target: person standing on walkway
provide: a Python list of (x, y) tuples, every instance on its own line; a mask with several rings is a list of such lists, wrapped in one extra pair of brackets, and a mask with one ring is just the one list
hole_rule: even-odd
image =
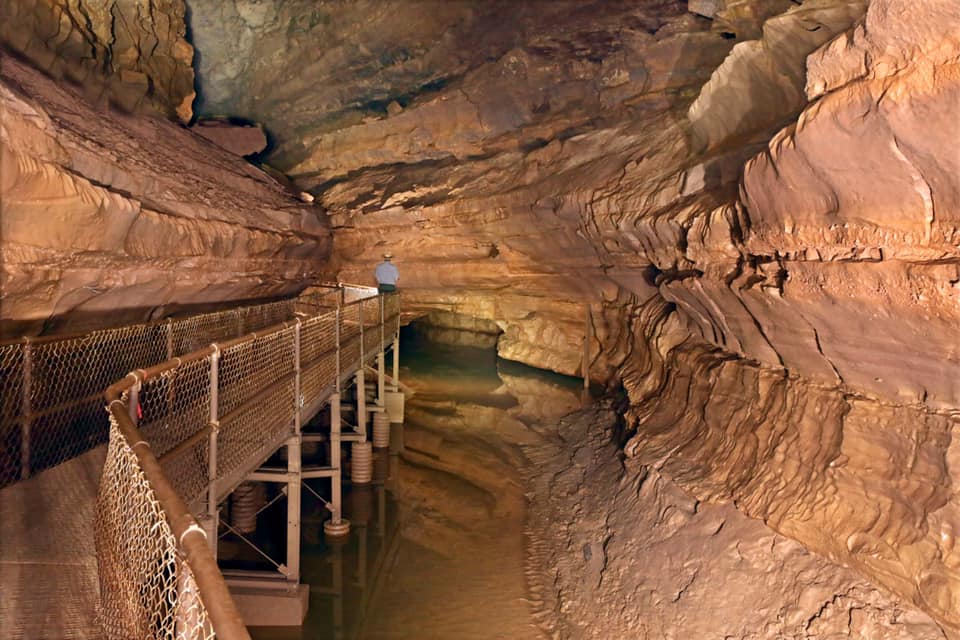
[(397, 285), (399, 274), (397, 267), (391, 262), (393, 254), (387, 253), (383, 255), (383, 262), (377, 265), (375, 271), (375, 275), (378, 285), (378, 289), (380, 293), (393, 292), (397, 290)]

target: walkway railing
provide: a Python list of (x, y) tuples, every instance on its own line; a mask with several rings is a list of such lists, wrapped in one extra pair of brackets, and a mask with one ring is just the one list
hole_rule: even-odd
[[(108, 451), (98, 501), (96, 528), (102, 607), (100, 620), (108, 638), (157, 637), (182, 638), (248, 638), (197, 517), (215, 515), (218, 502), (292, 436), (364, 362), (392, 342), (399, 328), (399, 295), (379, 295), (364, 288), (344, 287), (333, 298), (299, 301), (302, 317), (170, 359), (153, 367), (134, 371), (106, 391), (110, 426)], [(111, 362), (103, 367), (117, 370)]]
[(57, 465), (107, 441), (110, 423), (102, 409), (102, 394), (104, 389), (133, 368), (151, 366), (177, 356), (189, 353), (215, 342), (239, 336), (295, 317), (297, 311), (315, 314), (325, 309), (336, 308), (344, 295), (344, 290), (335, 288), (293, 299), (199, 315), (179, 320), (168, 320), (80, 334), (21, 339), (0, 344), (0, 487), (25, 479), (42, 470)]

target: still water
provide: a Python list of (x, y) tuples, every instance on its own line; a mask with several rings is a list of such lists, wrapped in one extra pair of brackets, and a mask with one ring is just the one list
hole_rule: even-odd
[(534, 623), (526, 593), (524, 522), (526, 501), (521, 471), (527, 463), (521, 446), (536, 442), (540, 426), (553, 423), (580, 404), (580, 381), (496, 359), (494, 350), (431, 343), (417, 331), (405, 331), (401, 343), (401, 380), (417, 392), (407, 402), (404, 426), (394, 425), (390, 453), (377, 454), (373, 485), (346, 489), (343, 510), (353, 526), (348, 541), (328, 546), (322, 535), (322, 507), (305, 494), (303, 532), (303, 581), (311, 585), (310, 612), (302, 628), (252, 629), (255, 640), (330, 639), (531, 639), (543, 637)]

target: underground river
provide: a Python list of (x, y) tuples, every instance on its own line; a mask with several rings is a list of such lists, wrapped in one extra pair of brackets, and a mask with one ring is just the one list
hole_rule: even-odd
[(470, 337), (444, 335), (447, 345), (429, 340), (425, 331), (405, 328), (401, 342), (401, 380), (416, 392), (407, 401), (404, 425), (393, 425), (390, 451), (377, 451), (372, 485), (345, 488), (344, 511), (353, 526), (348, 540), (330, 545), (322, 536), (323, 505), (304, 492), (302, 581), (311, 585), (309, 614), (302, 628), (253, 628), (255, 640), (281, 640), (327, 638), (391, 639), (410, 638), (519, 639), (542, 638), (527, 590), (525, 522), (527, 491), (523, 471), (528, 462), (522, 447), (539, 443), (538, 431), (581, 405), (581, 381), (498, 359), (493, 348), (462, 346)]

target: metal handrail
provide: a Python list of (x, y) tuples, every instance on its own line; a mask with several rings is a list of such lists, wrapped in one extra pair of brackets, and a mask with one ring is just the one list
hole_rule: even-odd
[(108, 396), (108, 410), (115, 420), (122, 435), (130, 446), (167, 519), (172, 532), (179, 545), (180, 549), (194, 576), (201, 594), (201, 598), (217, 634), (225, 640), (249, 640), (250, 636), (234, 603), (204, 534), (180, 497), (170, 484), (159, 462), (153, 454), (144, 436), (134, 424), (127, 412), (127, 408), (117, 394)]
[[(301, 320), (281, 323), (171, 359), (148, 368), (135, 370), (106, 389), (104, 393), (108, 411), (116, 421), (121, 435), (135, 454), (145, 476), (170, 524), (181, 551), (196, 579), (201, 601), (207, 610), (216, 635), (227, 640), (247, 640), (249, 636), (237, 611), (205, 535), (184, 499), (175, 490), (166, 475), (162, 463), (209, 436), (215, 442), (217, 427), (213, 422), (203, 426), (157, 459), (144, 435), (137, 425), (138, 400), (137, 393), (143, 383), (191, 363), (211, 357), (215, 359), (228, 349), (296, 327), (295, 362), (290, 373), (275, 381), (218, 419), (225, 424), (278, 388), (296, 379), (294, 419), (299, 421), (301, 404), (300, 374), (302, 365), (299, 360), (302, 349), (300, 334)], [(341, 368), (341, 332), (340, 321), (342, 309), (358, 304), (359, 335), (351, 337), (346, 343), (351, 343), (359, 337), (361, 344), (360, 367), (364, 361), (362, 303), (371, 298), (361, 298), (344, 304), (341, 294), (336, 309), (318, 314), (310, 319), (328, 317), (334, 320), (336, 361), (336, 388), (339, 389)], [(380, 313), (379, 322), (371, 327), (379, 333), (379, 347), (383, 349), (386, 318), (384, 314), (386, 295), (392, 297), (400, 295), (377, 293)], [(216, 483), (216, 468), (211, 467), (208, 487)], [(311, 361), (315, 362), (332, 354), (335, 349), (329, 349)], [(399, 330), (400, 316), (397, 304), (395, 333)], [(125, 393), (130, 398), (127, 405), (122, 400)], [(363, 288), (373, 293), (376, 289)], [(210, 373), (215, 376), (215, 366)]]
[[(60, 396), (46, 394), (35, 397), (37, 386), (33, 384), (34, 370), (47, 354), (53, 353), (61, 344), (70, 357), (78, 359), (95, 349), (121, 349), (123, 338), (136, 334), (145, 346), (149, 337), (159, 339), (148, 344), (158, 355), (165, 354), (168, 359), (175, 355), (174, 348), (175, 341), (196, 339), (191, 327), (222, 326), (225, 321), (236, 321), (239, 328), (253, 318), (263, 319), (279, 312), (294, 316), (297, 304), (321, 306), (332, 293), (336, 300), (326, 302), (339, 304), (343, 289), (328, 287), (329, 292), (323, 293), (315, 290), (297, 297), (256, 305), (250, 305), (176, 319), (167, 319), (93, 331), (69, 333), (37, 337), (28, 336), (0, 341), (0, 347), (19, 349), (22, 356), (22, 365), (5, 373), (19, 378), (20, 396), (16, 403), (8, 401), (3, 418), (13, 424), (19, 424), (21, 431), (21, 460), (18, 468), (7, 470), (22, 479), (28, 478), (34, 471), (31, 458), (33, 426), (40, 420), (54, 415), (89, 410), (103, 389), (77, 388)], [(68, 456), (51, 461), (58, 464), (83, 451), (71, 451)], [(154, 365), (155, 361), (142, 364)], [(106, 353), (107, 360), (113, 354)]]

